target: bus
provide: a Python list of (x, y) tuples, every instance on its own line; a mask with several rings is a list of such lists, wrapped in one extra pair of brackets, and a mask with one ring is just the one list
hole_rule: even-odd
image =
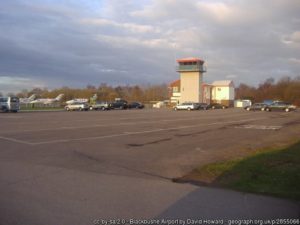
[(18, 112), (20, 109), (20, 102), (18, 97), (0, 97), (0, 111), (5, 112)]

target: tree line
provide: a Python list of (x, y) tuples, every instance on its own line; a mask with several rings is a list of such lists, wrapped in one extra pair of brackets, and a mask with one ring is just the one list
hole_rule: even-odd
[(236, 99), (248, 99), (254, 102), (261, 102), (268, 99), (275, 100), (279, 100), (289, 102), (294, 104), (300, 106), (300, 76), (294, 78), (288, 77), (284, 77), (276, 82), (272, 77), (267, 79), (256, 87), (250, 86), (246, 84), (242, 83), (236, 88)]
[(55, 89), (50, 91), (46, 88), (43, 89), (39, 88), (35, 88), (29, 91), (27, 90), (23, 90), (15, 95), (21, 98), (27, 97), (34, 94), (38, 97), (47, 98), (54, 98), (63, 93), (64, 95), (62, 101), (64, 101), (76, 98), (85, 98), (89, 99), (97, 93), (98, 100), (104, 101), (113, 101), (117, 98), (124, 99), (128, 101), (134, 101), (145, 102), (165, 100), (169, 98), (168, 92), (168, 88), (166, 84), (157, 85), (139, 86), (138, 85), (130, 86), (131, 85), (113, 87), (106, 84), (101, 84), (97, 87), (93, 85), (87, 85), (86, 88), (76, 88), (64, 87)]
[[(118, 98), (126, 99), (128, 101), (136, 101), (145, 102), (166, 100), (170, 98), (170, 91), (167, 84), (142, 86), (136, 85), (130, 86), (130, 85), (114, 87), (106, 84), (101, 84), (97, 87), (92, 85), (88, 85), (84, 88), (77, 88), (63, 87), (52, 90), (37, 88), (30, 90), (23, 90), (16, 94), (11, 93), (7, 95), (15, 95), (22, 98), (27, 97), (33, 94), (40, 98), (54, 98), (62, 93), (64, 94), (63, 101), (64, 101), (76, 98), (90, 98), (96, 93), (98, 97), (98, 100), (107, 101), (112, 101)], [(267, 79), (256, 87), (248, 85), (244, 83), (239, 84), (236, 88), (235, 95), (235, 99), (248, 99), (254, 102), (261, 102), (268, 99), (280, 100), (292, 103), (300, 106), (300, 76), (294, 78), (288, 77), (284, 77), (276, 82), (272, 77)], [(2, 96), (1, 91), (0, 96)]]

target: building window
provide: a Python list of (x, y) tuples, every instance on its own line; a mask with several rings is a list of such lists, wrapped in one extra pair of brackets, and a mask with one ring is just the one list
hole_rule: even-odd
[(221, 88), (216, 89), (219, 91), (221, 91)]
[(178, 87), (173, 87), (173, 92), (178, 92)]

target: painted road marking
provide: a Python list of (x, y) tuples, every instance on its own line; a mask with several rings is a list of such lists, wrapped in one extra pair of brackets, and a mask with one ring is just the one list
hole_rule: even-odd
[(235, 126), (235, 128), (250, 129), (266, 130), (278, 130), (282, 128), (282, 126), (274, 126), (258, 125), (243, 125), (239, 126)]
[(262, 118), (248, 119), (223, 122), (216, 122), (208, 124), (196, 124), (187, 126), (183, 126), (167, 128), (161, 128), (149, 130), (140, 131), (132, 132), (129, 131), (116, 134), (100, 136), (88, 137), (81, 138), (65, 139), (61, 139), (46, 141), (37, 142), (33, 142), (21, 141), (16, 139), (3, 137), (4, 136), (0, 136), (0, 139), (8, 140), (12, 142), (27, 144), (32, 146), (37, 145), (49, 144), (62, 143), (77, 141), (93, 140), (97, 140), (109, 138), (119, 137), (124, 136), (137, 135), (151, 133), (155, 133), (165, 131), (178, 130), (191, 128), (207, 126), (220, 125), (235, 123), (247, 122), (260, 120), (262, 119), (266, 119), (266, 117), (260, 117)]
[(0, 139), (6, 140), (12, 142), (23, 144), (32, 145), (32, 143), (30, 142), (20, 140), (13, 138), (11, 138), (0, 136)]

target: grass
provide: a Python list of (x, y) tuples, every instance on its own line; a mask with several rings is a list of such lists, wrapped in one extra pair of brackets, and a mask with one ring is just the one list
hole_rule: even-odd
[(223, 162), (209, 164), (203, 167), (196, 168), (195, 170), (183, 177), (178, 179), (179, 182), (190, 182), (228, 188), (245, 192), (256, 193), (288, 198), (296, 200), (300, 200), (300, 140), (292, 145), (284, 148), (266, 149), (258, 151), (252, 155), (245, 158)]

